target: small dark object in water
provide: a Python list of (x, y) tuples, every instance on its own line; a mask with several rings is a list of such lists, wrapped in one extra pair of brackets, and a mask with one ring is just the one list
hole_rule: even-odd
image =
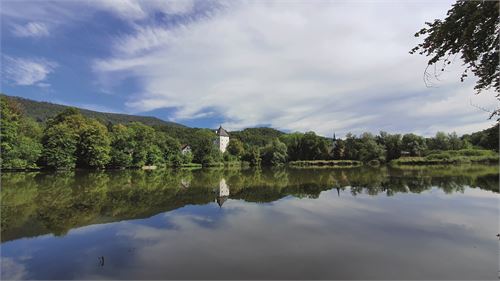
[(500, 241), (500, 233), (496, 235), (499, 239)]
[(102, 266), (104, 266), (104, 256), (100, 256), (99, 258), (98, 256), (99, 261), (99, 265)]

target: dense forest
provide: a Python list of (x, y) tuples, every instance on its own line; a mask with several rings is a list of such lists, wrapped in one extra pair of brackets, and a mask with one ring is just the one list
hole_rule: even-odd
[[(213, 130), (187, 127), (170, 123), (147, 125), (130, 115), (121, 115), (112, 119), (106, 119), (107, 113), (86, 115), (84, 111), (67, 106), (61, 111), (54, 111), (53, 115), (44, 110), (44, 118), (35, 115), (33, 107), (36, 102), (27, 103), (25, 99), (22, 103), (6, 96), (0, 96), (1, 112), (1, 169), (35, 169), (39, 168), (60, 169), (89, 168), (93, 169), (116, 168), (140, 168), (144, 166), (171, 167), (191, 166), (195, 163), (202, 166), (243, 165), (280, 165), (293, 161), (344, 160), (356, 160), (367, 163), (381, 163), (409, 158), (413, 163), (417, 158), (426, 163), (468, 157), (479, 160), (498, 161), (498, 154), (492, 151), (498, 151), (498, 124), (487, 130), (459, 137), (456, 133), (447, 134), (439, 131), (434, 138), (426, 138), (413, 134), (391, 134), (383, 132), (376, 136), (370, 133), (364, 133), (360, 135), (347, 134), (344, 139), (328, 138), (317, 135), (313, 132), (299, 133), (285, 133), (269, 128), (251, 128), (240, 131), (230, 132), (231, 138), (227, 151), (223, 154), (214, 146), (215, 134)], [(180, 146), (188, 143), (192, 150), (188, 153), (181, 153)]]

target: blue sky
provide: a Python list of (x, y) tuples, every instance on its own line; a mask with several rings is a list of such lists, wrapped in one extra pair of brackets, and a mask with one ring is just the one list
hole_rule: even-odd
[(431, 136), (438, 131), (465, 133), (487, 128), (493, 124), (486, 113), (470, 104), (492, 109), (498, 104), (492, 93), (473, 94), (474, 78), (460, 84), (459, 75), (462, 69), (459, 60), (427, 88), (422, 78), (427, 59), (407, 53), (419, 41), (412, 36), (427, 21), (444, 16), (452, 1), (275, 1), (140, 1), (136, 0), (68, 1), (1, 1), (1, 29), (2, 91), (7, 94), (104, 111), (149, 115), (191, 126), (213, 128), (221, 124), (231, 130), (264, 125), (287, 131), (312, 131), (329, 136), (335, 131), (339, 137), (349, 132), (359, 133), (364, 131), (413, 132)]

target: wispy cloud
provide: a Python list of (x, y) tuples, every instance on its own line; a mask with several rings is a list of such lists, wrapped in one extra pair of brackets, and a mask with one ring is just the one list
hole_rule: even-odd
[[(16, 36), (56, 36), (55, 27), (64, 31), (64, 26), (99, 20), (95, 16), (103, 12), (119, 23), (119, 33), (110, 33), (109, 40), (81, 44), (104, 44), (112, 50), (96, 60), (89, 57), (100, 88), (120, 93), (128, 111), (139, 112), (171, 107), (171, 119), (179, 121), (207, 117), (222, 119), (229, 130), (259, 125), (269, 125), (278, 129), (304, 131), (313, 130), (324, 135), (371, 131), (435, 133), (434, 129), (462, 132), (483, 128), (492, 123), (486, 120), (488, 115), (469, 104), (489, 108), (498, 103), (490, 92), (473, 97), (473, 79), (460, 84), (460, 62), (456, 62), (457, 67), (442, 75), (435, 88), (426, 88), (422, 80), (422, 73), (426, 65), (426, 58), (407, 54), (419, 41), (412, 36), (426, 21), (443, 17), (453, 1), (432, 2), (412, 1), (408, 2), (364, 1), (225, 1), (90, 0), (86, 1), (7, 1), (0, 14)], [(5, 61), (3, 75), (10, 84), (47, 86), (46, 79), (56, 66), (41, 60), (12, 58)], [(129, 93), (121, 87), (133, 80), (134, 88)]]
[(55, 62), (40, 58), (25, 58), (6, 56), (2, 56), (3, 63), (2, 72), (3, 79), (8, 83), (21, 86), (39, 85), (46, 88), (49, 84), (45, 82), (49, 74), (53, 72), (57, 65)]
[(44, 37), (49, 36), (50, 32), (49, 27), (56, 27), (67, 26), (71, 24), (84, 22), (91, 19), (96, 12), (106, 12), (132, 24), (153, 19), (159, 14), (174, 16), (180, 16), (188, 14), (195, 8), (195, 0), (184, 0), (180, 1), (172, 0), (150, 0), (146, 1), (136, 0), (98, 0), (76, 1), (39, 1), (27, 0), (25, 1), (8, 1), (3, 4), (0, 13), (2, 17), (3, 23), (10, 27), (13, 35), (20, 37)]
[(30, 22), (24, 25), (15, 24), (12, 31), (15, 36), (20, 37), (44, 37), (49, 36), (49, 30), (46, 24), (39, 22)]
[[(408, 51), (418, 42), (412, 36), (426, 20), (443, 16), (451, 3), (425, 3), (411, 2), (407, 4), (387, 3), (307, 2), (269, 2), (227, 2), (209, 16), (174, 27), (146, 24), (137, 26), (134, 34), (125, 35), (115, 40), (113, 57), (95, 62), (94, 69), (101, 76), (121, 74), (138, 79), (143, 87), (137, 94), (128, 97), (128, 105), (135, 110), (146, 111), (166, 107), (175, 108), (174, 120), (190, 119), (209, 110), (224, 117), (226, 126), (232, 129), (265, 124), (282, 129), (305, 131), (312, 130), (328, 136), (334, 130), (341, 133), (380, 130), (405, 132), (418, 130), (427, 132), (428, 124), (436, 123), (436, 112), (427, 103), (446, 103), (451, 98), (455, 112), (453, 119), (439, 113), (441, 127), (447, 130), (455, 130), (485, 121), (485, 115), (469, 105), (469, 99), (458, 99), (473, 93), (472, 83), (460, 84), (458, 78), (459, 68), (443, 77), (439, 88), (426, 88), (421, 76), (426, 64), (426, 58), (408, 55)], [(418, 111), (418, 120), (412, 112), (422, 105), (426, 106)], [(487, 94), (480, 102), (492, 102)], [(463, 88), (457, 96), (458, 84)], [(456, 114), (473, 118), (457, 118)]]
[(171, 15), (176, 15), (189, 13), (194, 7), (194, 0), (184, 0), (180, 1), (172, 0), (150, 0), (146, 1), (136, 0), (98, 0), (96, 1), (91, 1), (91, 5), (97, 9), (109, 11), (123, 19), (130, 20), (141, 20), (155, 13), (159, 12)]

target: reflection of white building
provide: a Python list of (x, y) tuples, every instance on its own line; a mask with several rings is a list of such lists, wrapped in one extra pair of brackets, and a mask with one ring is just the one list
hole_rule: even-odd
[(216, 146), (218, 147), (220, 151), (224, 153), (226, 150), (229, 143), (229, 135), (227, 131), (220, 126), (218, 130), (216, 130), (216, 133), (218, 137), (215, 142)]
[(180, 182), (181, 186), (181, 188), (189, 188), (191, 181), (190, 179), (182, 178)]
[(221, 179), (219, 183), (219, 187), (217, 191), (216, 189), (217, 196), (216, 201), (219, 205), (221, 208), (223, 204), (227, 199), (230, 193), (229, 191), (229, 187), (226, 183), (225, 179)]
[(225, 179), (221, 179), (219, 185), (219, 192), (218, 196), (220, 197), (229, 196), (229, 188), (227, 184), (226, 183)]

